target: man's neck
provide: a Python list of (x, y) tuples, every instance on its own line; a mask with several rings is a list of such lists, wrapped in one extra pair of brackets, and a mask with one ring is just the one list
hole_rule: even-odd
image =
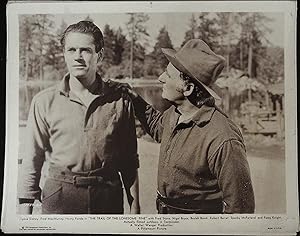
[(70, 74), (69, 86), (70, 84), (70, 89), (74, 92), (78, 94), (85, 93), (88, 91), (90, 91), (94, 82), (96, 78), (96, 76), (93, 77), (95, 78), (88, 79), (84, 79), (80, 80), (75, 77), (71, 75)]
[(95, 98), (99, 96), (95, 94), (94, 95), (91, 91), (90, 92), (92, 83), (89, 88), (85, 87), (77, 78), (73, 77), (70, 76), (69, 84), (70, 88), (70, 89), (82, 102), (87, 108)]
[(182, 103), (181, 104), (177, 104), (177, 106), (176, 106), (181, 115), (180, 117), (180, 121), (188, 120), (188, 119), (192, 118), (194, 114), (196, 114), (199, 110), (199, 108), (192, 104), (190, 101), (186, 99), (187, 100), (182, 101)]

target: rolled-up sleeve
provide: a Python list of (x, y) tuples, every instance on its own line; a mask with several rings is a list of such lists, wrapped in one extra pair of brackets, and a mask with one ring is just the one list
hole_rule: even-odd
[(155, 109), (149, 104), (145, 101), (139, 96), (133, 100), (135, 110), (135, 114), (148, 134), (157, 142), (160, 143), (162, 138), (163, 130), (163, 119), (164, 115)]
[(223, 199), (225, 207), (224, 213), (254, 213), (255, 203), (253, 189), (250, 175), (250, 171), (248, 162), (246, 156), (246, 152), (244, 146), (240, 141), (236, 140), (228, 140), (223, 143), (220, 146), (212, 156), (208, 158), (209, 166), (211, 170), (215, 175), (217, 177), (219, 186), (223, 194)]
[(43, 110), (41, 105), (35, 97), (32, 101), (27, 122), (26, 133), (24, 158), (22, 159), (22, 163), (20, 169), (18, 185), (18, 198), (31, 199), (39, 199), (41, 191), (40, 192), (39, 184), (41, 175), (41, 171), (45, 158), (45, 153), (49, 147), (49, 135), (47, 125), (45, 118), (45, 113)]

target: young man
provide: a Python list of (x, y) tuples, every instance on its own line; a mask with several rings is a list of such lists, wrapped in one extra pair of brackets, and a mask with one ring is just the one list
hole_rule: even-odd
[(117, 89), (120, 87), (128, 91), (133, 100), (136, 115), (147, 131), (156, 141), (161, 143), (158, 171), (158, 188), (157, 205), (158, 213), (168, 214), (197, 213), (201, 214), (210, 213), (253, 213), (255, 204), (253, 191), (243, 138), (237, 126), (222, 112), (215, 106), (215, 100), (220, 98), (212, 88), (217, 77), (221, 72), (225, 64), (224, 59), (213, 52), (206, 43), (199, 39), (194, 39), (189, 41), (177, 52), (171, 49), (161, 49), (170, 62), (165, 71), (158, 79), (163, 85), (162, 97), (170, 101), (173, 105), (162, 114), (156, 110), (133, 91), (121, 85), (115, 85)]
[[(128, 96), (113, 90), (96, 72), (98, 62), (102, 60), (104, 43), (102, 33), (96, 25), (88, 21), (81, 21), (76, 24), (70, 25), (65, 31), (61, 40), (65, 59), (69, 72), (58, 85), (45, 90), (36, 95), (32, 101), (27, 124), (27, 135), (26, 156), (22, 163), (19, 186), (20, 213), (27, 214), (32, 213), (32, 204), (35, 199), (42, 199), (42, 214), (123, 214), (123, 192), (120, 172), (132, 213), (139, 213), (138, 170), (139, 164), (138, 159), (134, 117), (132, 103)], [(41, 193), (39, 186), (42, 168), (47, 152), (49, 156), (49, 169), (45, 184)]]

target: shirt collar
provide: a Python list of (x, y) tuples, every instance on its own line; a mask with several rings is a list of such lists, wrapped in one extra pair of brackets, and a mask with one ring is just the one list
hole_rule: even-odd
[(215, 107), (211, 107), (204, 104), (200, 107), (198, 112), (192, 117), (192, 120), (199, 126), (203, 126), (208, 123), (209, 123), (212, 118), (213, 115), (216, 109)]
[[(103, 95), (109, 92), (107, 84), (104, 82), (99, 74), (96, 74), (96, 79), (92, 86), (91, 92), (96, 95), (104, 96)], [(70, 89), (69, 83), (70, 75), (69, 73), (65, 75), (60, 83), (59, 82), (58, 88), (59, 92), (64, 95), (68, 97), (69, 97)]]
[[(215, 107), (211, 107), (204, 104), (204, 105), (201, 106), (196, 114), (191, 117), (191, 119), (187, 120), (187, 124), (188, 123), (191, 121), (193, 121), (196, 125), (200, 126), (204, 126), (205, 124), (209, 123), (212, 118), (213, 115), (217, 108)], [(176, 114), (176, 118), (177, 120), (180, 115), (180, 113), (177, 108), (174, 108), (174, 110), (177, 115)]]

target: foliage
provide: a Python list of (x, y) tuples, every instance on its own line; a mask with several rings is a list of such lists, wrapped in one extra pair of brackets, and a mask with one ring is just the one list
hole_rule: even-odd
[(45, 72), (45, 68), (47, 65), (52, 67), (58, 73), (64, 70), (63, 56), (61, 48), (60, 49), (59, 39), (57, 36), (57, 32), (54, 31), (54, 26), (53, 16), (49, 15), (43, 15), (40, 14), (36, 15), (21, 15), (19, 19), (20, 25), (20, 76), (25, 80), (42, 80), (47, 79), (44, 74)]
[[(266, 24), (269, 20), (263, 13), (231, 12), (223, 12), (213, 13), (204, 12), (191, 14), (182, 45), (192, 38), (202, 38), (217, 53), (223, 55), (227, 62), (225, 73), (229, 73), (233, 69), (237, 69), (250, 76), (253, 80), (266, 85), (282, 80), (284, 73), (283, 63), (284, 57), (283, 49), (273, 47), (266, 39), (266, 34), (270, 32)], [(146, 25), (149, 15), (142, 13), (129, 13), (125, 33), (120, 26), (117, 30), (106, 24), (103, 30), (105, 48), (103, 61), (99, 63), (98, 70), (103, 76), (123, 78), (132, 76), (136, 78), (143, 77), (157, 78), (165, 68), (168, 63), (160, 48), (173, 48), (169, 33), (165, 25), (160, 29), (153, 47), (149, 48), (149, 36)], [(54, 24), (53, 15), (20, 15), (20, 77), (26, 80), (42, 79), (59, 79), (66, 71), (61, 45), (59, 41), (59, 37), (68, 25), (64, 21), (56, 28)], [(90, 16), (86, 16), (86, 20), (94, 21)], [(238, 84), (243, 83), (241, 79)]]
[(284, 75), (284, 52), (283, 48), (275, 47), (265, 48), (265, 56), (259, 58), (258, 70), (258, 74), (261, 75), (261, 80), (266, 84), (273, 84), (278, 82), (283, 79)]
[(129, 39), (130, 37), (130, 42), (124, 42), (124, 53), (122, 57), (122, 63), (124, 71), (124, 75), (127, 77), (136, 78), (142, 77), (144, 75), (143, 70), (143, 66), (145, 58), (145, 48), (142, 44), (146, 43), (149, 35), (146, 28), (145, 24), (149, 19), (149, 15), (142, 13), (128, 13), (129, 17), (129, 21), (126, 23)]
[(146, 59), (144, 69), (145, 67), (145, 74), (158, 77), (161, 74), (168, 64), (168, 60), (167, 59), (164, 55), (161, 50), (161, 48), (173, 48), (173, 46), (168, 32), (165, 26), (160, 29), (157, 39), (157, 41), (152, 52), (148, 55)]

